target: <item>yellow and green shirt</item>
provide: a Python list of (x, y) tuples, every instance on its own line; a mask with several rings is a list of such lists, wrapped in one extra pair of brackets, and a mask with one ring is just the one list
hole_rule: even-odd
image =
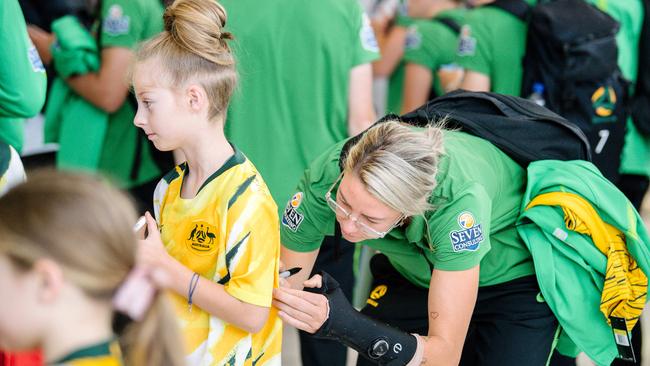
[[(184, 177), (188, 174), (188, 166), (184, 164), (178, 166), (161, 180), (154, 194), (155, 213), (167, 251), (185, 266), (204, 277), (222, 285), (230, 295), (244, 302), (265, 307), (271, 307), (272, 289), (278, 285), (279, 249), (279, 224), (277, 208), (264, 181), (252, 163), (236, 148), (235, 154), (203, 184), (194, 198), (184, 199), (180, 195)], [(266, 324), (260, 332), (251, 334), (196, 307), (190, 312), (186, 297), (174, 294), (172, 296), (185, 340), (189, 363), (193, 365), (280, 365), (282, 325), (276, 309), (272, 308)]]
[(117, 341), (115, 340), (101, 343), (84, 348), (78, 350), (49, 365), (58, 366), (123, 366), (124, 364), (120, 347)]

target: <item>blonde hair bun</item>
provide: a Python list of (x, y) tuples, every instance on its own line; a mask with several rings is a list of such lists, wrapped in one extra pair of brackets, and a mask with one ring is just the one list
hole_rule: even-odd
[(226, 24), (227, 16), (225, 8), (214, 0), (177, 0), (165, 10), (163, 17), (164, 29), (179, 46), (187, 51), (199, 56), (218, 65), (233, 65), (235, 63), (226, 40), (233, 40), (232, 34), (223, 30)]

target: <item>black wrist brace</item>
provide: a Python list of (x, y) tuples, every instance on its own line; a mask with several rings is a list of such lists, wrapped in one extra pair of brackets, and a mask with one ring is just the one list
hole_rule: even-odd
[(314, 333), (314, 337), (336, 340), (357, 351), (361, 356), (373, 361), (380, 365), (388, 365), (392, 366), (405, 365), (412, 359), (416, 351), (417, 343), (415, 336), (391, 327), (360, 313), (353, 308), (339, 287), (339, 283), (326, 272), (320, 271), (323, 281), (322, 288), (305, 288), (306, 291), (322, 294), (328, 298), (329, 304), (329, 316), (325, 323)]

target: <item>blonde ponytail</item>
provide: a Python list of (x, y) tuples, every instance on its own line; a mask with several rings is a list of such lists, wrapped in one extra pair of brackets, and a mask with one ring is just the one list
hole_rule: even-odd
[(170, 305), (164, 295), (159, 292), (142, 322), (133, 322), (127, 327), (120, 338), (120, 343), (125, 352), (126, 365), (141, 365), (180, 366), (185, 364), (183, 350), (177, 332), (177, 320)]

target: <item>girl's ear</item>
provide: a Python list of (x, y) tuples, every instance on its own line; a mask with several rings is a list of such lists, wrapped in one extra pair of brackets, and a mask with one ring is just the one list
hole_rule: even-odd
[(187, 96), (189, 103), (190, 109), (194, 112), (200, 112), (208, 107), (208, 100), (207, 95), (203, 87), (193, 84), (187, 87)]
[(40, 300), (46, 303), (50, 303), (57, 299), (63, 287), (64, 279), (61, 267), (55, 262), (49, 259), (39, 259), (34, 263), (33, 270), (38, 278), (39, 282), (39, 300)]

